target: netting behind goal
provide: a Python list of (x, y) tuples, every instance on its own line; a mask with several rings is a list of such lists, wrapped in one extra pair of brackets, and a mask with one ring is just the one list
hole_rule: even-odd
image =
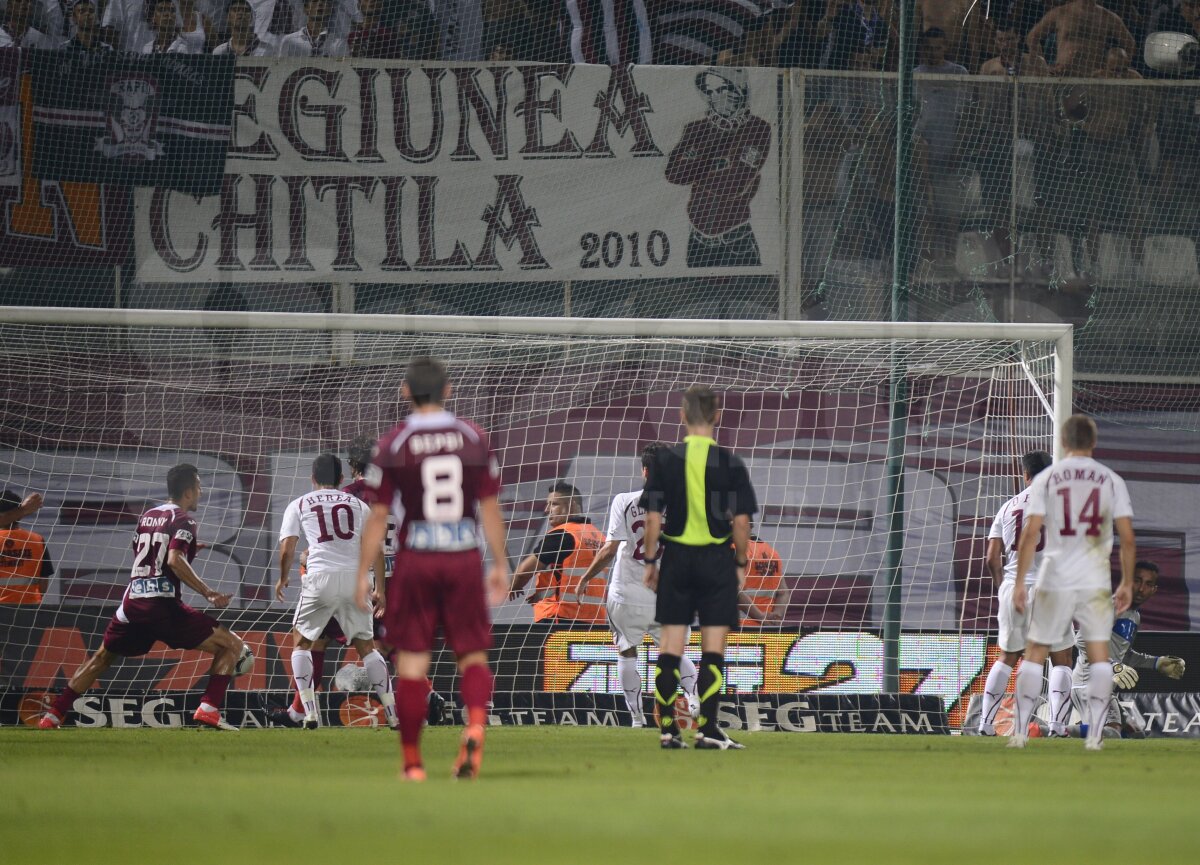
[[(204, 494), (197, 516), (204, 545), (195, 565), (205, 580), (236, 598), (220, 618), (248, 640), (260, 660), (235, 688), (282, 697), (289, 687), (290, 615), (295, 598), (273, 602), (274, 551), (284, 505), (308, 489), (311, 459), (324, 450), (344, 455), (352, 437), (382, 434), (404, 415), (398, 388), (407, 360), (425, 352), (447, 359), (456, 389), (449, 408), (489, 429), (502, 466), (510, 562), (515, 566), (545, 534), (544, 500), (552, 482), (563, 480), (579, 488), (587, 516), (602, 529), (613, 495), (641, 487), (639, 451), (647, 442), (679, 440), (678, 397), (690, 383), (710, 383), (723, 392), (725, 411), (717, 438), (746, 458), (761, 504), (754, 535), (777, 551), (782, 569), (765, 568), (753, 586), (768, 622), (750, 623), (732, 637), (726, 687), (735, 693), (880, 692), (889, 507), (886, 478), (892, 375), (903, 381), (908, 428), (903, 444), (904, 518), (900, 660), (902, 690), (939, 696), (955, 710), (986, 668), (993, 588), (981, 567), (985, 530), (998, 506), (1015, 491), (1019, 456), (1033, 448), (1051, 449), (1056, 365), (1053, 339), (1020, 340), (997, 333), (987, 338), (851, 339), (827, 335), (770, 336), (765, 322), (725, 336), (568, 336), (577, 323), (562, 319), (559, 335), (439, 333), (438, 319), (408, 322), (413, 331), (217, 329), (176, 313), (181, 327), (0, 324), (9, 366), (0, 411), (0, 489), (45, 493), (46, 505), (23, 525), (44, 535), (57, 570), (41, 605), (0, 607), (1, 685), (21, 693), (59, 687), (88, 650), (94, 650), (129, 578), (131, 530), (142, 511), (164, 498), (165, 470), (184, 460), (200, 467)], [(515, 600), (495, 611), (497, 702), (542, 691), (620, 694), (611, 634), (603, 624), (534, 621), (530, 604)], [(206, 662), (197, 653), (164, 650), (114, 668), (97, 687), (97, 694), (187, 690), (206, 673)], [(442, 653), (435, 664), (435, 686), (452, 691), (453, 662)], [(364, 696), (341, 720), (371, 721)], [(644, 679), (656, 653), (648, 642), (638, 654)], [(353, 659), (332, 655), (327, 674)]]

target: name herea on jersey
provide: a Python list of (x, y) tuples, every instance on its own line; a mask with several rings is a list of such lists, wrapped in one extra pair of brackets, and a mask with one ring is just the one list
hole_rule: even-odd
[(1098, 472), (1093, 468), (1078, 468), (1072, 469), (1058, 470), (1053, 469), (1050, 477), (1051, 483), (1058, 484), (1074, 481), (1081, 481), (1102, 484), (1108, 480), (1108, 475), (1103, 472)]
[(409, 438), (407, 443), (410, 451), (413, 455), (420, 455), (439, 452), (463, 450), (464, 442), (462, 434), (456, 431), (446, 431), (433, 433), (417, 434)]

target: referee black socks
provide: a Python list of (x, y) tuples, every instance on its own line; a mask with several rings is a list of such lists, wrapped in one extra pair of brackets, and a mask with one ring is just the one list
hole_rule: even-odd
[(698, 721), (699, 731), (705, 735), (718, 737), (722, 735), (716, 722), (716, 711), (721, 691), (724, 685), (723, 671), (724, 667), (724, 653), (703, 652), (698, 673), (698, 693), (700, 701), (700, 715)]
[(665, 735), (679, 735), (679, 730), (674, 717), (676, 692), (680, 685), (680, 656), (669, 654), (658, 654), (655, 671), (655, 697), (659, 718), (660, 732)]

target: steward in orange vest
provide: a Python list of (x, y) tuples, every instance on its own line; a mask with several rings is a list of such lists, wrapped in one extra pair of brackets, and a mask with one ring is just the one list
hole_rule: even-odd
[[(6, 528), (0, 529), (0, 604), (40, 604), (54, 570), (43, 538), (37, 533), (20, 528), (18, 523), (14, 521)], [(0, 513), (7, 513), (21, 507), (21, 501), (12, 493), (5, 491), (0, 497)]]
[(745, 584), (739, 595), (739, 608), (743, 615), (741, 627), (777, 626), (781, 624), (786, 603), (782, 582), (783, 568), (780, 555), (770, 544), (752, 535), (747, 550), (747, 567)]
[(606, 585), (605, 581), (590, 581), (581, 597), (578, 593), (581, 578), (604, 542), (603, 533), (581, 514), (581, 496), (573, 485), (560, 482), (552, 486), (548, 495), (545, 510), (551, 527), (535, 552), (525, 558), (514, 572), (510, 598), (519, 597), (530, 580), (535, 579), (535, 591), (525, 600), (534, 605), (534, 621), (565, 620), (592, 623), (606, 623), (605, 599)]

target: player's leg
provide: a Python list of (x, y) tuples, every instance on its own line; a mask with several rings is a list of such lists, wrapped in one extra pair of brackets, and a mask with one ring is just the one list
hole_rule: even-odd
[(1011, 603), (1013, 583), (1005, 581), (998, 590), (997, 625), (998, 643), (1002, 653), (989, 670), (983, 694), (978, 731), (981, 736), (995, 736), (994, 722), (1018, 659), (1020, 658), (1027, 639), (1028, 616), (1017, 612)]
[(608, 621), (614, 635), (614, 640), (618, 655), (618, 676), (627, 707), (632, 719), (632, 728), (645, 727), (645, 719), (642, 695), (643, 680), (638, 665), (638, 649), (647, 634), (656, 635), (657, 629), (653, 622), (653, 610), (640, 611), (627, 605), (610, 601), (606, 606)]
[[(211, 620), (215, 626), (206, 639), (187, 647), (213, 654), (213, 660), (206, 687), (199, 706), (193, 717), (200, 724), (218, 729), (232, 730), (237, 729), (226, 723), (221, 717), (225, 696), (232, 678), (235, 665), (242, 652), (244, 645), (241, 639), (227, 629)], [(210, 617), (196, 611), (190, 611), (196, 616)]]
[(1051, 647), (1050, 659), (1052, 664), (1048, 686), (1048, 693), (1050, 712), (1050, 736), (1065, 736), (1071, 710), (1070, 700), (1072, 684), (1071, 668), (1072, 660), (1073, 633), (1065, 636), (1066, 645), (1059, 644)]
[(460, 673), (460, 693), (467, 715), (467, 723), (460, 742), (460, 749), (453, 767), (454, 778), (471, 779), (478, 777), (481, 765), (485, 731), (487, 720), (487, 705), (492, 695), (494, 682), (485, 651), (473, 651), (458, 655), (458, 665)]
[[(654, 695), (659, 718), (659, 729), (662, 747), (666, 749), (677, 749), (686, 747), (680, 735), (680, 731), (675, 719), (675, 696), (680, 684), (680, 665), (687, 638), (688, 628), (687, 624), (661, 624), (660, 648), (655, 667)], [(659, 615), (662, 615), (662, 584), (660, 579)]]
[(1085, 748), (1089, 750), (1100, 750), (1113, 689), (1113, 666), (1109, 658), (1109, 641), (1114, 618), (1114, 609), (1109, 589), (1083, 590), (1077, 593), (1074, 618), (1078, 625), (1080, 635), (1084, 642), (1089, 664), (1087, 691), (1088, 713), (1083, 717), (1089, 726)]
[(399, 730), (402, 760), (401, 778), (405, 780), (424, 781), (425, 775), (420, 748), (420, 738), (426, 711), (426, 699), (425, 681), (428, 675), (431, 658), (430, 651), (417, 652), (400, 649), (395, 656), (397, 678), (395, 692), (397, 723)]
[(383, 708), (387, 725), (394, 730), (398, 729), (394, 694), (391, 680), (385, 659), (377, 649), (372, 639), (352, 638), (352, 642), (365, 668), (370, 685)]
[(99, 677), (120, 657), (103, 646), (99, 650), (87, 659), (76, 671), (63, 690), (57, 695), (50, 708), (39, 721), (38, 728), (49, 729), (58, 727), (68, 719), (76, 699), (90, 688)]
[[(311, 678), (313, 692), (319, 691), (322, 685), (328, 641), (332, 631), (336, 629), (337, 634), (341, 634), (340, 626), (338, 626), (335, 619), (331, 619), (320, 637), (313, 641), (309, 650), (312, 660), (313, 669)], [(289, 716), (294, 722), (301, 723), (304, 717), (304, 705), (298, 688), (294, 688), (294, 695), (293, 700), (288, 709)]]
[(337, 611), (340, 600), (337, 593), (338, 585), (335, 575), (310, 571), (298, 599), (293, 622), (293, 650), (291, 656), (293, 679), (304, 709), (303, 726), (307, 729), (315, 729), (321, 724), (314, 680), (315, 666), (312, 650), (315, 641), (321, 637)]
[(686, 648), (690, 639), (690, 628), (685, 633), (683, 642), (684, 648), (680, 655), (679, 677), (680, 685), (688, 703), (689, 713), (694, 720), (699, 718), (700, 712), (700, 701), (698, 695), (698, 670), (695, 664), (686, 654)]
[(982, 698), (981, 713), (978, 726), (978, 733), (982, 736), (996, 736), (994, 722), (1015, 667), (1024, 651), (1003, 651), (989, 670)]
[(1044, 679), (1044, 664), (1049, 652), (1049, 646), (1044, 643), (1036, 642), (1036, 638), (1031, 635), (1018, 671), (1014, 697), (1013, 729), (1009, 741), (1009, 746), (1017, 748), (1025, 747), (1028, 725), (1034, 714), (1040, 700)]
[(290, 658), (294, 684), (301, 701), (304, 712), (303, 726), (307, 729), (316, 729), (319, 725), (319, 713), (313, 685), (313, 676), (314, 666), (311, 652), (312, 640), (308, 639), (298, 630), (294, 629), (292, 634), (293, 642), (293, 650)]
[(724, 682), (725, 650), (729, 631), (739, 625), (738, 587), (732, 546), (705, 548), (703, 557), (697, 559), (698, 590), (697, 609), (701, 630), (701, 662), (698, 673), (698, 691), (700, 709), (695, 747), (703, 749), (740, 749), (744, 747), (728, 737), (717, 723), (717, 708)]
[(478, 778), (482, 760), (488, 706), (493, 690), (493, 676), (488, 663), (488, 653), (492, 645), (490, 613), (480, 577), (483, 564), (477, 553), (462, 553), (449, 560), (438, 580), (438, 606), (446, 643), (456, 656), (460, 675), (460, 694), (467, 716), (458, 754), (453, 766), (453, 776), (460, 779)]

